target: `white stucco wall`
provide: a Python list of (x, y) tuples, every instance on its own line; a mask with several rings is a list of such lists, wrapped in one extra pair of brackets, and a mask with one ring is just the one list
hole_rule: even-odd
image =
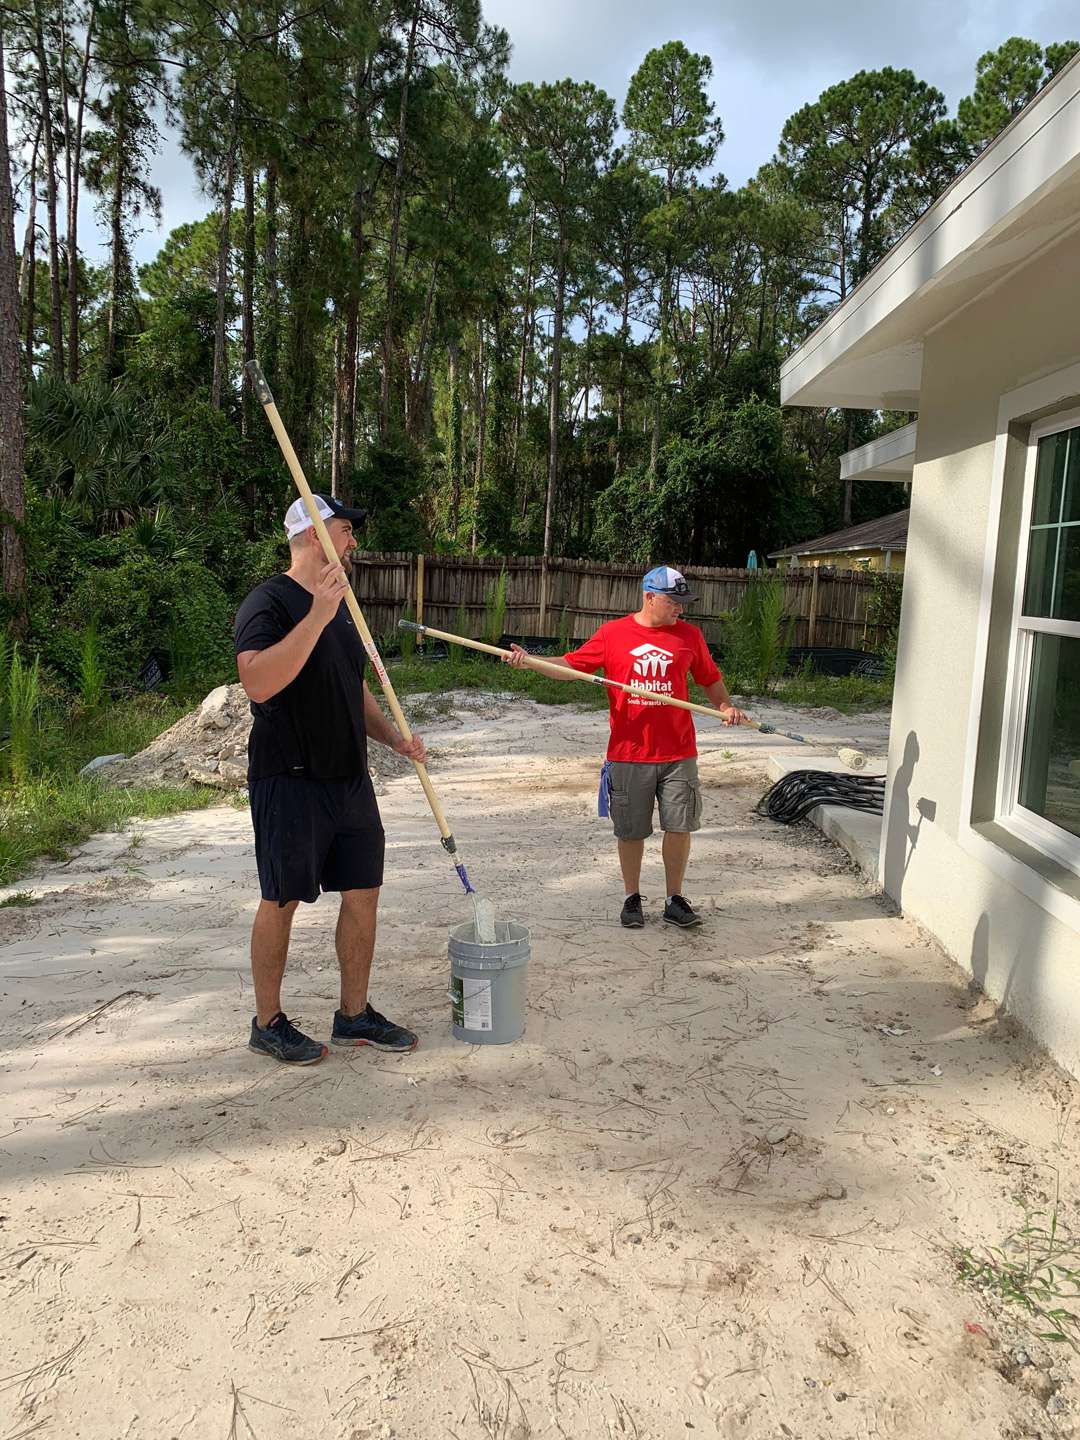
[[(977, 652), (986, 614), (980, 610), (988, 535), (995, 533), (994, 507), (1005, 517), (998, 554), (1015, 552), (1018, 463), (1005, 467), (1004, 504), (993, 501), (995, 452), (1002, 396), (1080, 362), (1080, 338), (1075, 297), (1080, 294), (1080, 234), (1054, 247), (926, 339), (919, 415), (882, 853), (881, 882), (906, 913), (926, 925), (980, 984), (1038, 1036), (1060, 1062), (1080, 1075), (1080, 904), (1066, 882), (1048, 907), (1001, 874), (1014, 862), (987, 864), (986, 838), (972, 844), (972, 823), (990, 820), (985, 780), (996, 759), (986, 744), (978, 795), (965, 801), (964, 778), (973, 706), (982, 706), (983, 734), (995, 731), (1000, 692), (984, 688)], [(1000, 674), (1007, 628), (1000, 603), (990, 630), (988, 666)]]

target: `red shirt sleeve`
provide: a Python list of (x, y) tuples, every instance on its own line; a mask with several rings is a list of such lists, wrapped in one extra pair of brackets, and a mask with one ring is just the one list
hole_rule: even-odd
[(605, 664), (606, 648), (606, 625), (602, 625), (589, 639), (576, 649), (565, 654), (565, 662), (573, 668), (591, 675)]
[(721, 674), (710, 653), (703, 634), (697, 627), (691, 627), (694, 633), (695, 651), (690, 670), (692, 676), (696, 683), (703, 688), (709, 687), (719, 679)]

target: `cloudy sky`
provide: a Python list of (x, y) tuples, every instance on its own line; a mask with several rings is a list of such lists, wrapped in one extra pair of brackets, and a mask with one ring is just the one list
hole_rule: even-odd
[[(951, 108), (972, 88), (976, 57), (1016, 33), (1045, 43), (1080, 37), (1080, 14), (1073, 0), (857, 0), (665, 0), (483, 0), (486, 18), (508, 30), (513, 48), (510, 74), (514, 80), (588, 79), (605, 89), (621, 107), (629, 79), (648, 49), (675, 38), (713, 59), (712, 94), (726, 134), (717, 163), (732, 185), (743, 183), (773, 154), (784, 119), (831, 84), (863, 68), (906, 67), (943, 90)], [(134, 249), (138, 260), (150, 259), (171, 227), (205, 214), (209, 207), (174, 139), (169, 136), (156, 164), (155, 179), (164, 195), (163, 228), (143, 234)]]

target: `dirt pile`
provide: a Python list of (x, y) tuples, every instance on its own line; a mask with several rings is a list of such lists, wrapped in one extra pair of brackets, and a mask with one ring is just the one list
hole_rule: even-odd
[[(194, 783), (228, 791), (246, 785), (248, 739), (252, 721), (248, 699), (240, 683), (218, 686), (207, 695), (201, 705), (170, 727), (137, 755), (104, 765), (99, 772), (104, 783), (122, 788)], [(438, 718), (441, 723), (460, 724), (458, 710), (478, 718), (495, 719), (504, 712), (512, 696), (460, 691), (416, 696), (403, 702), (410, 724), (420, 728)], [(369, 769), (379, 793), (386, 780), (411, 771), (411, 763), (381, 744), (369, 743)]]
[[(105, 783), (123, 788), (185, 783), (196, 783), (224, 790), (238, 789), (246, 785), (248, 740), (252, 719), (248, 700), (241, 684), (221, 685), (209, 693), (198, 708), (182, 718), (135, 756), (109, 764), (100, 772)], [(384, 746), (369, 745), (369, 767), (378, 789), (379, 780), (406, 773), (411, 764)]]

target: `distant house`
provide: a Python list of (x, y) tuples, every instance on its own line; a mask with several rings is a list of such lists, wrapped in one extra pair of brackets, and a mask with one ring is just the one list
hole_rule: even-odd
[(910, 511), (906, 509), (895, 513), (770, 553), (768, 559), (777, 561), (782, 568), (801, 566), (819, 567), (824, 566), (847, 570), (903, 571)]
[(935, 935), (986, 991), (1027, 1025), (1061, 1062), (1080, 1074), (1080, 309), (1080, 61), (1073, 59), (976, 159), (782, 367), (784, 404), (917, 412), (903, 596), (879, 877), (886, 892)]

